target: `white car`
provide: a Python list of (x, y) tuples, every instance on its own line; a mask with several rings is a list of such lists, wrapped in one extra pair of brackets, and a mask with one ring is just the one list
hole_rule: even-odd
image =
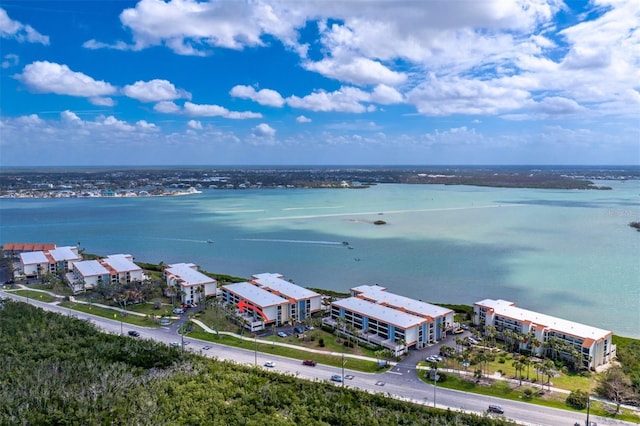
[(275, 367), (275, 363), (272, 361), (268, 361), (264, 363), (264, 366), (270, 368), (271, 368)]

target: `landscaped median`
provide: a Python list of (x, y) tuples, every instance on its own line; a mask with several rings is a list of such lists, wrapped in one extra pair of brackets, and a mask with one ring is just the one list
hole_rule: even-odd
[(194, 329), (186, 335), (190, 337), (219, 344), (227, 345), (254, 351), (276, 355), (300, 360), (300, 362), (306, 359), (312, 359), (319, 363), (337, 367), (341, 367), (344, 359), (344, 365), (347, 369), (371, 373), (385, 371), (386, 369), (379, 369), (377, 360), (351, 356), (350, 354), (323, 353), (317, 350), (308, 350), (292, 348), (291, 345), (284, 345), (246, 336), (242, 337), (224, 332), (218, 334), (207, 331), (195, 322), (192, 322)]

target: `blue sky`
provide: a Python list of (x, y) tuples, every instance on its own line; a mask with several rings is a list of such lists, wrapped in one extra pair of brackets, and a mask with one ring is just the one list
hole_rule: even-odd
[(555, 0), (272, 1), (110, 0), (65, 1), (3, 0), (0, 6), (0, 166), (129, 165), (324, 165), (555, 164), (640, 164), (640, 3), (636, 0), (559, 1)]

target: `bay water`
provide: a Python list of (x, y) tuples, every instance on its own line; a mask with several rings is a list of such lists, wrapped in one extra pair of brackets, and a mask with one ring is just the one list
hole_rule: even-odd
[(619, 335), (640, 338), (640, 234), (627, 225), (640, 219), (640, 181), (599, 181), (613, 190), (556, 190), (492, 188), (463, 186), (383, 184), (364, 189), (288, 189), (204, 190), (199, 194), (171, 197), (43, 199), (0, 199), (0, 243), (27, 242), (55, 243), (59, 246), (80, 244), (87, 252), (102, 255), (130, 253), (139, 261), (155, 263), (194, 262), (206, 271), (248, 278), (255, 273), (276, 272), (302, 286), (344, 291), (361, 284), (379, 284), (396, 293), (429, 302), (470, 304), (485, 298), (501, 298), (515, 302), (517, 306), (607, 329)]

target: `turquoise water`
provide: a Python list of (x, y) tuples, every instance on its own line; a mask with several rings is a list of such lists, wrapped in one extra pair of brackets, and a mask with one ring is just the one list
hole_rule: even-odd
[[(208, 271), (245, 277), (262, 272), (278, 272), (304, 286), (346, 291), (353, 286), (378, 283), (391, 291), (425, 301), (470, 304), (483, 298), (501, 298), (514, 301), (518, 306), (612, 330), (622, 335), (640, 338), (640, 234), (627, 226), (631, 220), (640, 220), (640, 181), (601, 182), (614, 188), (610, 191), (576, 191), (490, 188), (431, 185), (380, 185), (367, 189), (341, 189), (205, 190), (202, 194), (161, 198), (118, 198), (30, 200), (0, 199), (0, 242), (53, 242), (61, 246), (79, 243), (90, 253), (103, 254), (130, 253), (139, 261), (158, 263), (193, 262)], [(388, 224), (376, 227), (374, 220), (384, 220)]]

